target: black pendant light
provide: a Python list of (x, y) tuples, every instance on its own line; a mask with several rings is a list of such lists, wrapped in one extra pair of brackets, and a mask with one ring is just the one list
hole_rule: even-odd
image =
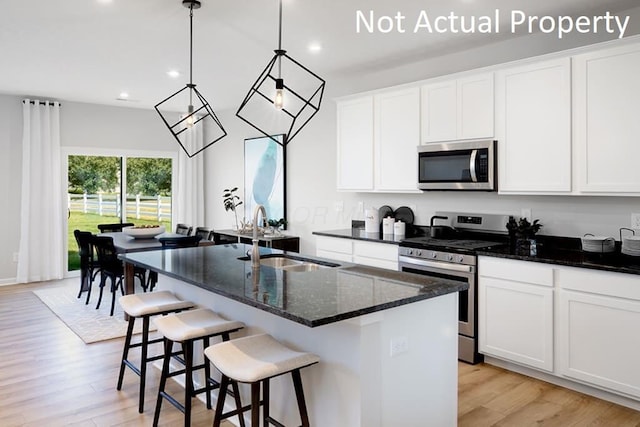
[[(227, 135), (226, 131), (210, 105), (193, 84), (193, 10), (201, 8), (201, 2), (197, 0), (182, 0), (182, 5), (190, 10), (190, 50), (189, 55), (190, 59), (189, 82), (186, 86), (154, 106), (156, 110), (171, 133), (189, 158), (194, 156), (221, 139)], [(211, 135), (210, 142), (199, 142), (195, 138), (188, 140), (186, 137), (183, 143), (178, 136), (199, 123), (203, 128), (208, 121), (213, 125), (207, 127), (207, 132)], [(184, 111), (176, 122), (172, 124), (177, 111)]]
[(278, 47), (273, 57), (262, 72), (245, 97), (236, 114), (241, 119), (266, 136), (270, 137), (277, 143), (282, 143), (273, 136), (285, 134), (283, 145), (289, 143), (311, 119), (319, 111), (326, 81), (287, 55), (286, 51), (282, 49), (282, 0), (279, 0), (279, 24)]

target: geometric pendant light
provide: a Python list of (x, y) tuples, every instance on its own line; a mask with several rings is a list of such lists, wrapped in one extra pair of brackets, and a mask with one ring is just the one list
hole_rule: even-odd
[[(189, 83), (183, 88), (158, 103), (154, 107), (171, 133), (188, 157), (192, 157), (226, 136), (227, 134), (211, 106), (198, 90), (193, 82), (193, 10), (202, 7), (199, 0), (182, 0), (182, 5), (190, 10), (190, 72)], [(203, 126), (207, 123), (211, 124), (206, 129), (211, 136), (206, 143), (204, 139), (189, 138), (186, 131), (197, 125)], [(175, 121), (177, 111), (185, 112)], [(184, 134), (181, 141), (180, 134)]]
[[(279, 25), (278, 46), (273, 57), (259, 76), (243, 100), (236, 114), (241, 119), (258, 131), (282, 145), (288, 144), (314, 116), (320, 108), (325, 86), (325, 81), (317, 75), (289, 56), (282, 48), (282, 0), (279, 0)], [(283, 143), (273, 136), (285, 134)]]

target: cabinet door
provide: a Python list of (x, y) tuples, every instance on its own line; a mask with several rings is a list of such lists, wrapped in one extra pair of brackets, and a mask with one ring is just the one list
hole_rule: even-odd
[(638, 325), (640, 325), (640, 302), (573, 291), (560, 290), (559, 329), (559, 370), (562, 375), (640, 398), (640, 370), (637, 365), (640, 358), (640, 338), (638, 338)]
[(478, 312), (479, 332), (479, 352), (551, 372), (553, 371), (553, 292), (552, 288), (480, 276), (479, 281)]
[(457, 138), (457, 91), (456, 80), (426, 85), (421, 88), (421, 143), (439, 141), (453, 140)]
[(457, 80), (457, 139), (493, 138), (494, 134), (494, 80), (493, 73), (488, 73)]
[(360, 98), (337, 102), (337, 190), (350, 190), (371, 191), (374, 187), (374, 179), (373, 96), (367, 96)]
[(393, 244), (358, 241), (353, 241), (353, 262), (359, 264), (388, 269), (398, 271), (398, 246)]
[(498, 176), (500, 193), (545, 193), (550, 194), (567, 193), (571, 192), (571, 111), (570, 58), (564, 58), (559, 60), (548, 61), (500, 71), (496, 75), (496, 137), (498, 141), (499, 153), (498, 159), (499, 165)]
[(352, 253), (353, 251), (352, 246), (353, 242), (349, 239), (336, 238), (324, 236), (316, 236), (316, 256), (340, 261), (351, 262), (353, 261)]
[(640, 193), (640, 169), (637, 164), (640, 157), (640, 145), (638, 141), (640, 128), (640, 45), (637, 44), (575, 56), (575, 136), (577, 154), (578, 180), (578, 190), (582, 193)]
[(375, 108), (374, 120), (376, 154), (375, 158), (376, 172), (376, 189), (384, 191), (399, 191), (412, 190), (417, 191), (417, 148), (420, 143), (420, 93), (418, 87), (375, 95)]

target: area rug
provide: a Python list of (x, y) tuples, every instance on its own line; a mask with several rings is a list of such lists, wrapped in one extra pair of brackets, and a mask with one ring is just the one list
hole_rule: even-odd
[[(124, 314), (117, 302), (113, 317), (109, 315), (111, 299), (111, 293), (105, 290), (100, 308), (95, 308), (99, 292), (95, 282), (92, 292), (90, 304), (85, 305), (86, 292), (80, 299), (76, 298), (79, 284), (79, 277), (75, 280), (66, 280), (65, 286), (31, 291), (78, 336), (87, 344), (126, 336), (127, 323), (124, 319)], [(137, 322), (133, 333), (140, 333), (142, 322)]]

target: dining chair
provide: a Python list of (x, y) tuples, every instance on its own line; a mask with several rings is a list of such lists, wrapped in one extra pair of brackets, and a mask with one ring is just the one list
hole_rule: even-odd
[(81, 297), (82, 292), (87, 291), (87, 296), (85, 304), (88, 304), (90, 296), (92, 284), (100, 269), (97, 261), (94, 257), (94, 250), (90, 240), (95, 236), (90, 232), (75, 229), (74, 232), (74, 236), (78, 246), (78, 252), (80, 259), (80, 287), (77, 298)]
[(124, 227), (132, 226), (136, 225), (133, 223), (113, 223), (109, 224), (101, 224), (97, 225), (97, 227), (100, 231), (101, 233), (114, 232), (121, 232)]
[[(202, 239), (201, 236), (195, 235), (194, 236), (176, 237), (162, 237), (158, 239), (162, 245), (162, 249), (171, 249), (191, 247), (196, 247)], [(143, 287), (145, 291), (152, 291), (157, 284), (158, 276), (157, 272), (153, 271), (149, 271), (149, 276), (148, 274), (146, 285)]]
[(193, 227), (186, 224), (178, 223), (180, 224), (177, 224), (175, 233), (178, 234), (189, 236), (191, 236), (193, 229)]
[(204, 240), (213, 241), (214, 239), (214, 234), (213, 230), (210, 229), (205, 227), (196, 227), (194, 235), (199, 236)]
[[(124, 296), (123, 278), (124, 280), (124, 267), (122, 261), (118, 259), (116, 249), (113, 242), (113, 238), (108, 236), (93, 236), (90, 241), (96, 252), (101, 276), (99, 297), (97, 302), (96, 309), (99, 309), (107, 280), (110, 280), (110, 288), (112, 295), (110, 314), (112, 317), (114, 313), (116, 292), (119, 290)], [(143, 287), (145, 283), (146, 269), (139, 267), (135, 267), (134, 274), (140, 281)]]

